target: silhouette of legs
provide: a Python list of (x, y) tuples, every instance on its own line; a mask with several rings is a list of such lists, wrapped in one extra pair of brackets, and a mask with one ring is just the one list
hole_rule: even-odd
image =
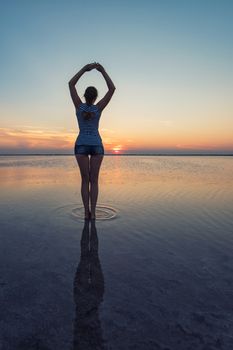
[(89, 174), (89, 159), (88, 155), (75, 154), (76, 158), (76, 159), (79, 166), (82, 180), (81, 187), (81, 192), (83, 203), (85, 210), (85, 218), (89, 218), (90, 217), (89, 202), (89, 179), (90, 181)]
[(92, 219), (95, 218), (95, 212), (98, 195), (98, 180), (100, 167), (104, 156), (102, 155), (92, 155), (90, 158), (90, 190), (91, 210), (91, 217)]

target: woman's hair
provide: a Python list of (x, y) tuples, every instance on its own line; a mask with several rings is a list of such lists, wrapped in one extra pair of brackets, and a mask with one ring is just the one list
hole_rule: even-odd
[(93, 101), (94, 100), (96, 99), (98, 95), (98, 91), (97, 90), (94, 86), (90, 86), (86, 88), (84, 95), (85, 99), (87, 104), (91, 104)]

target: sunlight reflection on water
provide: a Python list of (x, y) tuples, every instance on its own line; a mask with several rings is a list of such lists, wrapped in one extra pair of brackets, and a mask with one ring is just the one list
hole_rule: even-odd
[[(99, 194), (96, 213), (97, 217), (96, 229), (83, 228), (84, 216), (80, 190), (80, 174), (75, 158), (71, 156), (30, 157), (0, 157), (1, 212), (0, 255), (3, 319), (3, 329), (6, 344), (12, 342), (12, 334), (20, 341), (28, 341), (27, 335), (36, 334), (43, 339), (45, 323), (49, 325), (47, 338), (48, 348), (62, 350), (71, 348), (73, 314), (75, 310), (77, 324), (92, 322), (94, 309), (98, 328), (92, 327), (93, 331), (103, 329), (110, 348), (114, 350), (135, 347), (144, 339), (143, 349), (154, 349), (158, 342), (160, 348), (189, 349), (191, 335), (195, 350), (201, 349), (199, 345), (208, 344), (214, 349), (220, 332), (225, 348), (229, 349), (233, 326), (230, 308), (232, 304), (233, 227), (233, 157), (195, 157), (109, 156), (104, 158), (99, 176)], [(74, 279), (78, 286), (73, 293)], [(75, 336), (80, 334), (77, 325)], [(101, 296), (101, 308), (97, 313)], [(74, 311), (74, 296), (77, 307)]]

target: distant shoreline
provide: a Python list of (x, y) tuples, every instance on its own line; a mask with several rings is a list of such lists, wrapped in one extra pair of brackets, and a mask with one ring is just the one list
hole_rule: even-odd
[[(138, 152), (137, 154), (131, 153), (124, 153), (126, 154), (118, 153), (120, 154), (112, 153), (105, 153), (105, 156), (233, 156), (233, 152), (232, 154), (222, 153), (224, 154), (210, 153), (205, 153), (201, 154), (195, 153), (184, 154), (182, 153), (176, 154), (177, 153), (172, 154), (164, 153), (151, 153), (153, 154), (145, 153), (139, 154)], [(14, 156), (74, 156), (74, 154), (55, 154), (51, 153), (47, 154), (42, 154), (39, 153), (35, 154), (0, 154), (1, 157)]]

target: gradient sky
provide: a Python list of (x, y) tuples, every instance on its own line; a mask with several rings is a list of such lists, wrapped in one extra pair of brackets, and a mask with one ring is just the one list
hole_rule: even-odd
[[(49, 152), (72, 153), (78, 130), (74, 107), (69, 94), (68, 81), (85, 64), (96, 61), (103, 65), (117, 87), (111, 102), (103, 112), (100, 123), (100, 131), (106, 151), (137, 152), (233, 152), (233, 0), (192, 0), (114, 1), (26, 1), (10, 1), (1, 2), (0, 35), (1, 52), (0, 61), (1, 78), (0, 89), (0, 153), (44, 153)], [(106, 92), (107, 87), (100, 73), (95, 70), (83, 76), (76, 86), (81, 97), (89, 84), (97, 87), (100, 99)]]

